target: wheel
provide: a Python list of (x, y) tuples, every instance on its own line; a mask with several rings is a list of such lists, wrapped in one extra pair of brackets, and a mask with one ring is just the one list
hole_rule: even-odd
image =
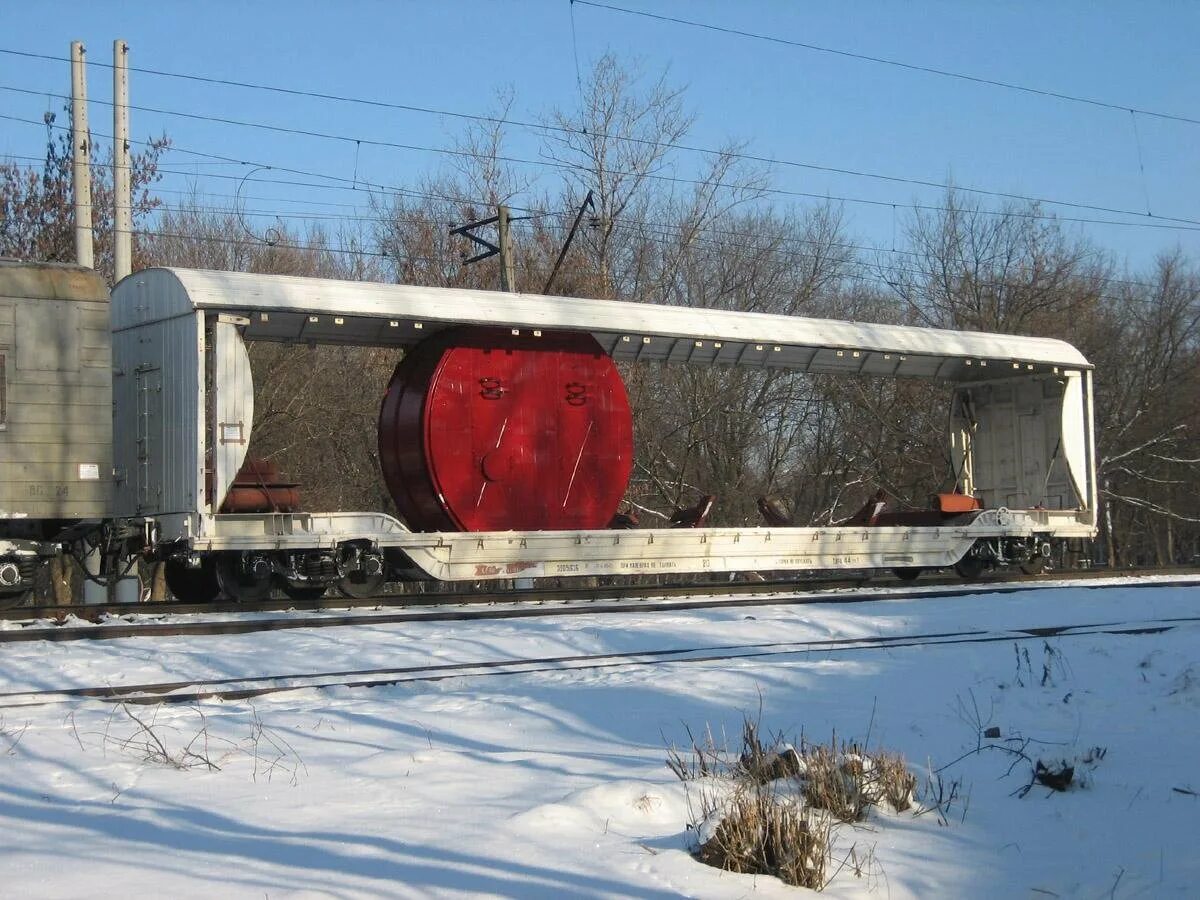
[(314, 585), (306, 583), (302, 584), (289, 582), (283, 582), (282, 589), (285, 595), (289, 598), (296, 601), (309, 601), (321, 598), (326, 592), (327, 585), (322, 584)]
[(975, 556), (967, 555), (955, 564), (954, 568), (956, 573), (965, 580), (974, 580), (979, 578), (983, 573), (985, 566), (985, 561)]
[(177, 560), (171, 559), (166, 561), (164, 571), (166, 584), (171, 594), (177, 599), (186, 603), (209, 603), (216, 599), (220, 591), (215, 567), (211, 558), (205, 558), (199, 567), (192, 568)]
[(337, 581), (337, 589), (353, 600), (364, 600), (370, 596), (378, 594), (384, 583), (384, 575), (382, 571), (377, 575), (362, 575), (357, 572), (352, 572), (352, 574), (344, 576)]
[(272, 585), (272, 574), (269, 562), (261, 556), (244, 560), (241, 553), (219, 553), (215, 565), (217, 582), (221, 591), (227, 598), (239, 602), (251, 602), (264, 599), (269, 596)]
[(1050, 570), (1050, 561), (1044, 557), (1038, 556), (1021, 563), (1019, 567), (1022, 572), (1027, 575), (1040, 575)]
[(0, 591), (0, 609), (13, 609), (21, 607), (33, 605), (33, 590), (22, 587), (20, 589)]
[(388, 579), (388, 567), (383, 563), (383, 558), (374, 553), (364, 553), (358, 558), (359, 567), (342, 576), (337, 582), (337, 589), (352, 600), (364, 600), (379, 593)]
[(898, 579), (906, 582), (913, 581), (918, 578), (923, 571), (922, 567), (897, 567), (892, 570), (894, 576)]

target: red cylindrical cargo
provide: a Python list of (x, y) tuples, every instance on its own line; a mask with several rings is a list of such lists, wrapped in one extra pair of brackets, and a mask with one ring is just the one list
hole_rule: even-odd
[(615, 364), (590, 335), (565, 333), (514, 334), (504, 328), (466, 327), (443, 332), (412, 349), (396, 368), (381, 410), (379, 433), (380, 457), (385, 478), (402, 516), (416, 530), (543, 530), (604, 528), (617, 510), (633, 465), (632, 421), (626, 391)]

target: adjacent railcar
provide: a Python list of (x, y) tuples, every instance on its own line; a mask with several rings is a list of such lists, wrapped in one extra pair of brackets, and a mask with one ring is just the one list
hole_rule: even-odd
[(0, 260), (0, 598), (19, 596), (32, 588), (38, 566), (64, 545), (95, 544), (112, 511), (112, 409), (109, 292), (102, 278), (91, 270), (71, 265)]
[[(906, 573), (951, 566), (970, 576), (989, 564), (1032, 563), (1048, 555), (1052, 541), (1095, 536), (1097, 499), (1094, 459), (1091, 365), (1073, 346), (1057, 340), (619, 302), (178, 269), (148, 269), (125, 278), (112, 293), (114, 448), (112, 518), (142, 528), (145, 554), (167, 561), (170, 589), (181, 598), (258, 597), (277, 585), (297, 595), (319, 593), (335, 581), (347, 593), (370, 593), (389, 578), (493, 579), (520, 577), (881, 568)], [(936, 379), (953, 385), (950, 446), (959, 475), (956, 493), (936, 497), (929, 510), (901, 513), (870, 509), (838, 526), (793, 527), (780, 520), (760, 528), (617, 528), (612, 518), (633, 461), (628, 405), (614, 361), (782, 368), (806, 372)], [(321, 513), (301, 510), (289, 485), (246, 455), (253, 427), (253, 387), (245, 341), (374, 345), (404, 351), (380, 413), (380, 451), (385, 477), (404, 521), (379, 511)], [(703, 527), (702, 514), (680, 523)]]

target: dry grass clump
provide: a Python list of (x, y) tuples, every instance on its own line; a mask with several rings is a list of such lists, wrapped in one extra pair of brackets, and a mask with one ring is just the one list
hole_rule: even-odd
[(916, 782), (901, 755), (884, 751), (864, 751), (853, 745), (842, 745), (839, 750), (835, 741), (828, 745), (805, 745), (800, 753), (806, 768), (801, 777), (805, 800), (810, 806), (828, 811), (839, 822), (855, 822), (864, 819), (872, 807), (885, 803), (894, 811), (903, 812), (912, 806)]
[[(863, 821), (872, 808), (885, 805), (897, 813), (911, 808), (917, 783), (901, 755), (881, 750), (869, 751), (833, 737), (828, 743), (812, 744), (802, 738), (798, 748), (776, 734), (764, 743), (756, 721), (744, 720), (740, 753), (735, 755), (720, 747), (707, 730), (702, 741), (693, 739), (690, 751), (669, 750), (668, 765), (681, 780), (697, 787), (688, 797), (698, 813), (696, 857), (705, 863), (732, 872), (775, 875), (786, 883), (820, 890), (828, 883), (827, 872), (833, 859), (834, 828), (839, 824)], [(852, 845), (838, 867), (850, 864), (860, 876), (870, 861), (863, 861)]]
[(831, 827), (829, 820), (811, 816), (793, 804), (784, 803), (774, 791), (760, 787), (753, 790), (735, 792), (722, 810), (723, 814), (711, 836), (699, 845), (695, 855), (701, 862), (730, 872), (775, 875), (788, 884), (819, 890), (825, 886)]

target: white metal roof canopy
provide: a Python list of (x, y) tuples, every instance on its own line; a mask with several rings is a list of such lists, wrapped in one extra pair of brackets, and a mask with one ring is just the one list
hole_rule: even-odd
[(969, 381), (1091, 367), (1086, 358), (1068, 343), (1054, 339), (578, 298), (197, 270), (157, 268), (141, 271), (122, 280), (113, 290), (112, 315), (114, 332), (200, 310), (234, 313), (249, 319), (245, 339), (284, 342), (408, 346), (443, 328), (459, 324), (493, 325), (522, 331), (561, 330), (589, 332), (618, 361), (666, 361), (796, 369), (810, 372), (909, 376)]

